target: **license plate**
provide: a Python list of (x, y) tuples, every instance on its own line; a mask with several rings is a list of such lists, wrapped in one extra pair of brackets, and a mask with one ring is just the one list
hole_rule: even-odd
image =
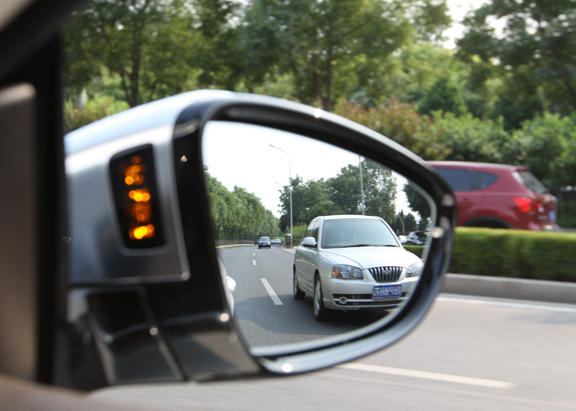
[(550, 210), (549, 213), (549, 220), (552, 221), (556, 221), (556, 212), (554, 210)]
[(373, 291), (373, 298), (398, 297), (402, 296), (402, 285), (382, 285), (380, 286), (374, 286)]

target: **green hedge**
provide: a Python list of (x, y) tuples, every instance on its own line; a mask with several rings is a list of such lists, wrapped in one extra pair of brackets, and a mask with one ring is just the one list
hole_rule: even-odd
[(408, 245), (404, 245), (404, 247), (406, 250), (411, 252), (421, 258), (425, 247), (423, 246)]
[(576, 234), (560, 232), (541, 232), (514, 230), (471, 228), (458, 227), (456, 231), (456, 239), (449, 272), (504, 277), (560, 281), (576, 282)]
[[(472, 228), (459, 227), (456, 231), (456, 238), (450, 266), (448, 272), (455, 273), (517, 278), (559, 281), (576, 282), (576, 234), (560, 232), (542, 232), (515, 230)], [(425, 247), (405, 245), (405, 249), (421, 257)]]

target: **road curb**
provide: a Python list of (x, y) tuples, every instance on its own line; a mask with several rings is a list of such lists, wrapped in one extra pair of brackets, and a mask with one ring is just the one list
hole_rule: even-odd
[(447, 274), (446, 278), (442, 291), (444, 293), (488, 297), (536, 301), (572, 304), (576, 304), (576, 284), (560, 282), (535, 280), (504, 278), (462, 274)]

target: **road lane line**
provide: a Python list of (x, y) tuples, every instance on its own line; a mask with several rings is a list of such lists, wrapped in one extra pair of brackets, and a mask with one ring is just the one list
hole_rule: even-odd
[(253, 253), (253, 256), (255, 256), (255, 253)]
[(282, 301), (279, 298), (271, 286), (265, 278), (261, 278), (261, 280), (266, 290), (270, 296), (273, 301), (275, 305), (283, 305)]
[(254, 266), (256, 266), (257, 265), (256, 260), (252, 260)]
[(567, 312), (576, 313), (576, 306), (568, 304), (537, 302), (535, 301), (521, 300), (501, 299), (488, 297), (470, 296), (451, 294), (442, 294), (435, 299), (438, 301), (446, 301), (453, 302), (495, 306), (516, 308), (563, 312)]
[(427, 379), (464, 384), (504, 389), (509, 389), (515, 387), (515, 384), (502, 381), (484, 379), (437, 373), (389, 367), (379, 366), (369, 364), (355, 363), (348, 363), (337, 366), (339, 368), (351, 369), (360, 371), (364, 371), (395, 375)]

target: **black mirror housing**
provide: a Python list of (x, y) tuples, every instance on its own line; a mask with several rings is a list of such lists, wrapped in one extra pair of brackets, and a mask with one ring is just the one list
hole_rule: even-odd
[[(317, 370), (351, 360), (386, 347), (404, 337), (422, 320), (442, 286), (453, 244), (456, 213), (454, 197), (450, 189), (434, 171), (410, 151), (369, 129), (320, 109), (269, 97), (218, 91), (195, 91), (148, 104), (111, 117), (69, 134), (65, 139), (70, 238), (69, 259), (68, 325), (72, 358), (67, 379), (74, 388), (89, 390), (113, 384), (217, 379), (246, 376), (289, 375)], [(376, 323), (352, 333), (305, 344), (249, 349), (244, 345), (234, 325), (216, 255), (202, 159), (202, 137), (206, 124), (211, 121), (251, 124), (294, 133), (350, 150), (384, 164), (420, 186), (437, 211), (432, 220), (432, 240), (420, 282), (406, 306), (385, 323)], [(130, 196), (147, 193), (154, 222), (140, 225), (138, 218), (123, 225), (120, 218)], [(161, 241), (130, 247), (131, 236), (149, 235), (151, 229), (162, 233)], [(131, 188), (130, 179), (144, 178), (152, 184), (137, 190)], [(88, 358), (98, 358), (98, 370), (82, 366)], [(136, 364), (148, 364), (136, 371)]]

